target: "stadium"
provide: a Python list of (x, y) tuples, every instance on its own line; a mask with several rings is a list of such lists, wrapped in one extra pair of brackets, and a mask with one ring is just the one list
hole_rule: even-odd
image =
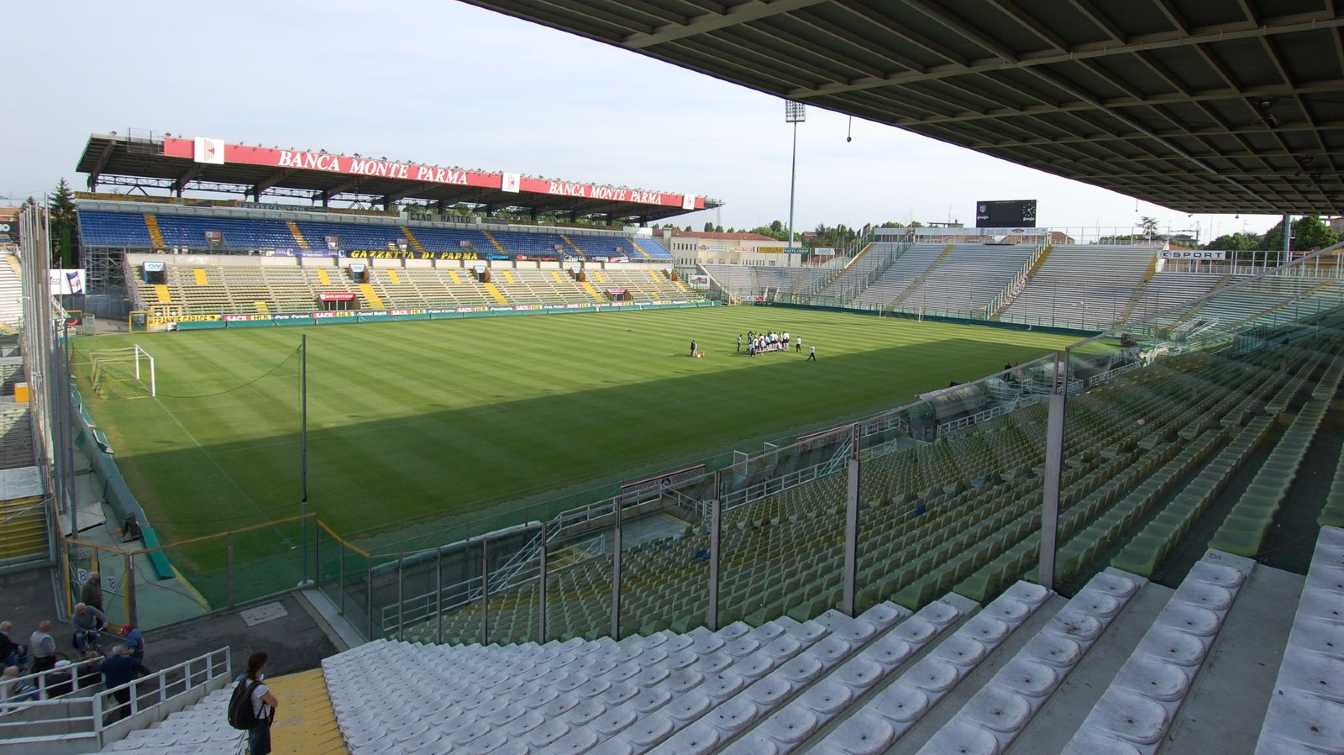
[[(277, 752), (426, 753), (1025, 753), (1344, 752), (1344, 403), (1344, 242), (1305, 246), (1305, 221), (1344, 214), (1339, 92), (1344, 86), (1344, 16), (1332, 6), (1281, 1), (1011, 2), (475, 2), (471, 4), (814, 107), (851, 115), (1187, 213), (1282, 215), (1281, 244), (1226, 251), (1182, 235), (1041, 223), (1036, 200), (995, 201), (964, 181), (977, 225), (867, 226), (842, 245), (682, 227), (687, 215), (728, 205), (700, 186), (669, 190), (630, 185), (371, 157), (358, 144), (280, 148), (198, 134), (90, 131), (75, 164), (86, 183), (69, 210), (31, 200), (18, 209), (0, 273), (1, 577), (7, 590), (0, 753), (257, 752), (256, 725), (234, 727), (232, 694), (247, 687), (256, 651), (269, 652), (267, 688), (282, 701), (264, 732)], [(111, 660), (146, 648), (154, 660), (123, 681)], [(57, 264), (63, 221), (78, 232), (76, 265)]]

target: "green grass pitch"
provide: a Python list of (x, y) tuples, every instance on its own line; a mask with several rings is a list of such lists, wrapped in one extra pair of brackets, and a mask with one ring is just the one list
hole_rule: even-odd
[[(298, 514), (298, 342), (304, 332), (309, 345), (310, 508), (339, 533), (355, 536), (374, 530), (417, 530), (409, 523), (431, 521), (467, 532), (538, 516), (540, 510), (520, 511), (517, 503), (704, 460), (733, 448), (758, 451), (761, 441), (908, 402), (920, 392), (979, 377), (1080, 340), (1073, 336), (783, 308), (728, 308), (170, 333), (76, 339), (76, 371), (90, 414), (108, 437), (124, 475), (166, 543)], [(136, 343), (156, 358), (159, 398), (132, 398), (105, 379), (101, 397), (90, 383), (90, 353)], [(738, 332), (786, 329), (817, 348), (818, 361), (790, 352), (749, 357), (734, 352)], [(687, 358), (691, 338), (698, 340), (705, 358)]]

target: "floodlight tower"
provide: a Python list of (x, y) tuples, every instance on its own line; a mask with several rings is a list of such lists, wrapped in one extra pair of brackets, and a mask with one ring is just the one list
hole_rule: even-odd
[(805, 122), (805, 107), (803, 103), (790, 100), (786, 100), (785, 122), (793, 125), (793, 139), (788, 226), (789, 240), (788, 244), (790, 252), (794, 246), (794, 204), (796, 181), (796, 164), (798, 124)]

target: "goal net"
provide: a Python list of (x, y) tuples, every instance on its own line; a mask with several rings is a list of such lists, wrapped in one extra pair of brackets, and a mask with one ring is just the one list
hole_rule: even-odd
[(155, 359), (145, 350), (137, 344), (130, 347), (91, 351), (89, 355), (88, 369), (90, 382), (95, 393), (102, 398), (146, 398), (157, 396)]

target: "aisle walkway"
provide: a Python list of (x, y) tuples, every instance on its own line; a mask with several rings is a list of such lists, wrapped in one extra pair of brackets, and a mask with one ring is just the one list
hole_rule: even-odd
[(273, 753), (312, 753), (319, 754), (348, 752), (336, 722), (327, 692), (322, 670), (318, 668), (267, 680), (280, 703), (276, 722), (272, 729)]

